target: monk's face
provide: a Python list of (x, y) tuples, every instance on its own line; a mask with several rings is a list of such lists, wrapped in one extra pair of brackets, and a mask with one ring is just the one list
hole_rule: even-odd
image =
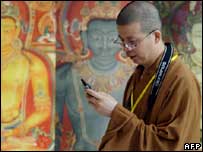
[(144, 33), (141, 31), (141, 27), (140, 23), (134, 22), (133, 23), (126, 25), (118, 25), (117, 27), (121, 43), (123, 46), (124, 51), (125, 51), (127, 56), (132, 59), (134, 63), (141, 65), (145, 65), (149, 60), (151, 60), (153, 44), (152, 32), (148, 33)]
[(17, 28), (16, 23), (14, 19), (7, 17), (9, 18), (1, 18), (1, 42), (2, 46), (11, 45), (14, 40), (16, 39), (17, 35)]

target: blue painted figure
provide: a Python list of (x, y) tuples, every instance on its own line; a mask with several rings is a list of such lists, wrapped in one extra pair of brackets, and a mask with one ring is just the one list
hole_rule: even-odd
[[(115, 56), (120, 51), (119, 45), (114, 44), (113, 42), (117, 37), (116, 25), (115, 20), (94, 19), (96, 20), (89, 21), (87, 31), (82, 31), (81, 36), (84, 46), (84, 50), (91, 50), (93, 53), (93, 57), (89, 60), (79, 64), (68, 63), (57, 68), (56, 73), (56, 111), (59, 117), (60, 123), (63, 119), (63, 107), (66, 106), (68, 110), (73, 130), (76, 136), (76, 140), (73, 146), (73, 150), (97, 150), (97, 146), (99, 145), (101, 138), (105, 131), (108, 123), (109, 119), (98, 114), (96, 112), (88, 103), (85, 96), (84, 92), (84, 88), (80, 80), (82, 78), (89, 83), (94, 89), (101, 88), (101, 91), (107, 91), (118, 100), (122, 99), (124, 87), (128, 76), (127, 77), (130, 68), (122, 63), (117, 61)], [(56, 139), (56, 149), (59, 149), (60, 142)], [(56, 133), (60, 135), (60, 130), (57, 125)]]

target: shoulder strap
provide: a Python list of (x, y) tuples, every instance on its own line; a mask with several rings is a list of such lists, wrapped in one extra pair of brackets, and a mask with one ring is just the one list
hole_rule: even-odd
[(151, 110), (154, 104), (159, 90), (161, 86), (163, 80), (168, 69), (169, 64), (173, 54), (173, 48), (171, 44), (169, 43), (165, 43), (166, 47), (165, 51), (164, 52), (163, 56), (159, 65), (158, 70), (156, 74), (156, 76), (152, 86), (152, 88), (149, 98), (148, 102), (149, 110)]

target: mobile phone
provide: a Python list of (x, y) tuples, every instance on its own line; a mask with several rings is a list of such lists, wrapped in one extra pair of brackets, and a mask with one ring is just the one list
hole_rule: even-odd
[[(84, 89), (92, 89), (91, 85), (87, 83), (84, 79), (81, 79), (81, 81), (84, 87)], [(88, 93), (86, 93), (90, 96), (95, 98), (97, 98), (93, 96)]]
[[(84, 87), (84, 89), (92, 89), (91, 85), (87, 83), (84, 79), (81, 78), (81, 81)], [(88, 95), (97, 99), (99, 99), (97, 97), (90, 95), (92, 94), (87, 93)]]
[(83, 84), (85, 89), (92, 89), (91, 85), (87, 83), (84, 79), (81, 79), (82, 84)]

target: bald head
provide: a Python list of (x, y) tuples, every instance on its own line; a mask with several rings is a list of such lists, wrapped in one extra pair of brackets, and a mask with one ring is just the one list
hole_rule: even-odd
[(161, 31), (161, 22), (160, 18), (159, 13), (155, 6), (148, 2), (142, 1), (135, 1), (128, 3), (121, 11), (118, 16), (116, 21), (117, 25), (126, 25), (136, 22), (140, 23), (142, 28), (141, 31), (145, 33), (151, 32), (153, 30), (157, 29)]

